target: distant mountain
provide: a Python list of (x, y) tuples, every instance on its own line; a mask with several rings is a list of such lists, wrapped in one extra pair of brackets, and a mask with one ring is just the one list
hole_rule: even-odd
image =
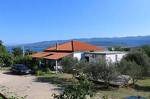
[[(97, 46), (108, 47), (115, 46), (130, 47), (135, 47), (143, 45), (150, 45), (150, 36), (134, 36), (132, 37), (121, 37), (105, 38), (91, 38), (85, 39), (87, 38), (83, 39), (75, 39), (73, 40), (77, 40), (89, 43)], [(41, 51), (48, 47), (53, 46), (56, 44), (57, 41), (59, 44), (69, 41), (70, 40), (54, 40), (52, 41), (46, 41), (34, 43), (29, 44), (17, 45), (18, 46), (16, 47), (21, 47), (24, 46), (25, 49), (30, 49), (36, 51)], [(6, 47), (9, 49), (7, 50), (11, 50), (14, 47), (16, 46), (11, 46)]]

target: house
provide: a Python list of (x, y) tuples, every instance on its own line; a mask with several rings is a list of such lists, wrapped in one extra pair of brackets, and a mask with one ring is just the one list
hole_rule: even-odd
[(94, 52), (87, 52), (83, 53), (86, 55), (84, 55), (86, 60), (90, 62), (94, 62), (105, 61), (109, 63), (109, 62), (114, 63), (121, 61), (121, 60), (127, 53), (128, 52), (114, 51), (96, 51)]
[(34, 53), (36, 54), (30, 55), (34, 58), (32, 59), (45, 59), (47, 64), (48, 63), (49, 63), (53, 65), (53, 66), (57, 66), (61, 65), (59, 64), (62, 58), (67, 57), (73, 57), (79, 59), (77, 60), (81, 60), (85, 52), (91, 52), (100, 51), (104, 51), (104, 49), (90, 44), (78, 41), (76, 41), (72, 40), (72, 41), (61, 44), (56, 43), (56, 46), (50, 47), (46, 49), (42, 52)]

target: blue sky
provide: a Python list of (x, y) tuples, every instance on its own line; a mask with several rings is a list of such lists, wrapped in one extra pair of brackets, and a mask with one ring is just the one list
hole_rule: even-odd
[(144, 35), (150, 35), (150, 0), (0, 0), (0, 39), (4, 41), (6, 45), (7, 44), (14, 44), (29, 43), (41, 41), (46, 41), (62, 39), (82, 38), (101, 37), (112, 37)]

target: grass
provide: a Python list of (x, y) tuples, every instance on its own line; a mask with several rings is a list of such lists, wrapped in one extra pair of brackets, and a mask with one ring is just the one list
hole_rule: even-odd
[(65, 87), (67, 85), (71, 84), (73, 80), (73, 76), (71, 74), (59, 73), (58, 74), (52, 73), (47, 73), (49, 74), (45, 74), (41, 76), (37, 76), (37, 77), (36, 81), (43, 82), (48, 82), (52, 84), (54, 84), (60, 87)]
[[(115, 88), (107, 90), (98, 90), (94, 96), (93, 99), (98, 99), (103, 96), (107, 96), (112, 99), (123, 99), (124, 97), (131, 96), (138, 96), (149, 97), (148, 99), (150, 98), (150, 78), (145, 78), (147, 79), (140, 80), (135, 84), (137, 84), (135, 88), (136, 89), (130, 88)], [(44, 82), (48, 82), (52, 84), (54, 84), (60, 87), (65, 87), (67, 85), (71, 84), (73, 80), (73, 76), (71, 74), (59, 73), (57, 74), (51, 73), (49, 74), (45, 74), (41, 76), (39, 76), (37, 77), (37, 81)]]
[(0, 67), (0, 71), (10, 71), (11, 67)]
[(98, 91), (93, 99), (99, 99), (99, 97), (103, 96), (107, 96), (112, 99), (122, 99), (128, 96), (140, 96), (147, 97), (147, 99), (150, 99), (150, 78), (146, 78), (142, 80), (139, 80), (136, 84), (135, 89), (131, 88), (121, 88), (109, 90), (100, 90)]
[(141, 79), (143, 80), (138, 80), (137, 84), (143, 86), (150, 86), (150, 76), (149, 78)]

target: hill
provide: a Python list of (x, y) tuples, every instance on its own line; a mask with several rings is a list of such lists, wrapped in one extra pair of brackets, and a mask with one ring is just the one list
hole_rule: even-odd
[[(90, 38), (86, 39), (86, 38), (79, 39), (75, 39), (73, 40), (77, 40), (89, 43), (97, 46), (108, 47), (115, 46), (130, 47), (135, 47), (145, 45), (150, 45), (150, 36), (135, 36), (133, 37), (121, 37), (105, 38)], [(52, 46), (54, 46), (56, 43), (57, 42), (60, 44), (66, 42), (70, 40), (54, 40), (52, 41), (46, 41), (40, 42), (29, 44), (25, 44), (13, 46), (7, 46), (8, 50), (11, 50), (12, 48), (18, 46), (16, 47), (20, 47), (24, 46), (26, 50), (27, 49), (30, 49), (36, 51), (41, 51), (46, 48)]]

